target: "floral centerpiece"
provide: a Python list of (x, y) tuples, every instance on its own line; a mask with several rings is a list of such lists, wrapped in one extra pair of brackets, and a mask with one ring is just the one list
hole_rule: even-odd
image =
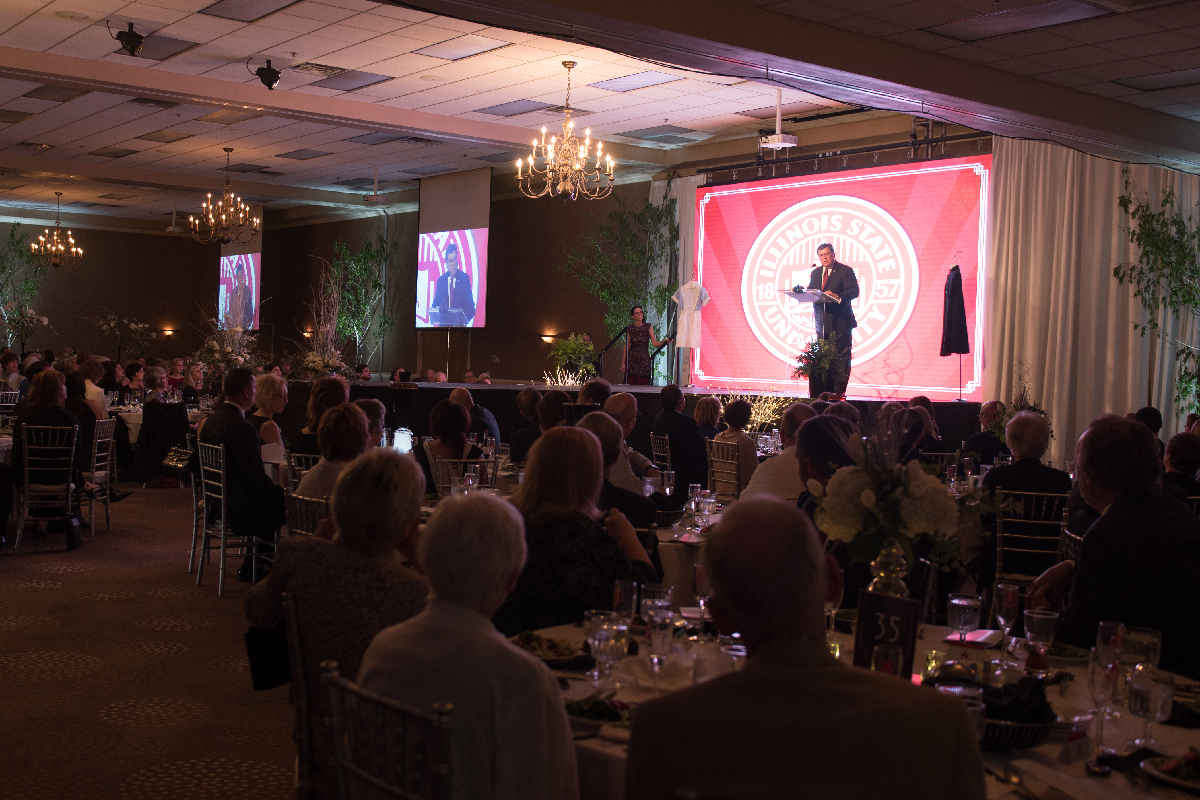
[(349, 378), (352, 369), (345, 363), (339, 343), (337, 324), (341, 299), (341, 273), (335, 270), (328, 262), (321, 259), (323, 263), (322, 273), (309, 308), (314, 322), (312, 331), (306, 332), (304, 341), (297, 343), (300, 349), (293, 363), (292, 375), (300, 379), (314, 380), (323, 377), (339, 376)]
[(1006, 428), (1009, 421), (1018, 413), (1024, 411), (1030, 411), (1040, 415), (1046, 420), (1050, 433), (1050, 438), (1054, 440), (1054, 435), (1048, 414), (1036, 401), (1029, 398), (1029, 390), (1024, 380), (1019, 383), (1013, 400), (1004, 412), (987, 428), (1007, 445)]
[(221, 317), (208, 319), (210, 329), (192, 360), (201, 364), (209, 371), (216, 371), (223, 374), (236, 367), (254, 368), (257, 362), (256, 347), (258, 338), (249, 328), (253, 321), (247, 318), (242, 304), (230, 303), (226, 313)]
[(807, 377), (810, 387), (810, 397), (815, 398), (824, 392), (833, 390), (844, 376), (845, 364), (839, 358), (840, 353), (837, 344), (837, 332), (831, 332), (827, 338), (814, 338), (806, 344), (797, 357), (797, 365), (791, 377), (795, 380)]
[(3, 320), (7, 336), (10, 341), (20, 342), (22, 352), (26, 352), (26, 341), (40, 328), (50, 328), (48, 318), (37, 313), (33, 307), (26, 304), (20, 300), (7, 302), (4, 307)]

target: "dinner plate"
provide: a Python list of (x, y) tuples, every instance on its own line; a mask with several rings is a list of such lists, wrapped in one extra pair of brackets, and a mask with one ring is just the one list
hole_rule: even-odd
[(1088, 664), (1090, 655), (1089, 651), (1073, 646), (1060, 644), (1059, 646), (1073, 651), (1071, 655), (1051, 655), (1047, 654), (1047, 658), (1050, 665), (1061, 668), (1069, 668)]
[[(695, 620), (700, 619), (700, 609), (697, 607), (680, 607), (680, 614), (684, 619)], [(711, 615), (706, 609), (704, 616), (705, 620), (711, 621)]]
[(1182, 780), (1176, 777), (1162, 772), (1159, 768), (1159, 764), (1169, 759), (1165, 757), (1153, 757), (1143, 760), (1140, 764), (1141, 769), (1155, 779), (1181, 789), (1194, 793), (1200, 793), (1200, 782)]

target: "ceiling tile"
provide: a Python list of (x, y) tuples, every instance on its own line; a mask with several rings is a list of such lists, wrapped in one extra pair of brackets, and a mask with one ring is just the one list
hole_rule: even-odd
[(888, 40), (909, 46), (931, 51), (940, 51), (960, 44), (955, 40), (918, 30), (906, 31), (883, 37)]
[(361, 13), (343, 20), (339, 23), (344, 26), (365, 29), (381, 34), (393, 32), (409, 24), (404, 21), (369, 13)]
[(57, 86), (47, 84), (24, 93), (24, 97), (57, 102), (66, 102), (87, 93), (87, 90)]
[[(873, 11), (905, 5), (902, 0), (821, 0), (825, 5), (851, 13), (862, 14)], [(917, 27), (911, 24), (904, 27)]]
[(1034, 75), (1037, 79), (1058, 85), (1068, 87), (1073, 87), (1086, 84), (1093, 83), (1095, 79), (1069, 71), (1057, 71), (1055, 72), (1043, 73)]
[(1056, 35), (1048, 31), (1039, 30), (1019, 33), (986, 40), (980, 44), (990, 49), (1015, 57), (1034, 55), (1048, 51), (1065, 49), (1077, 46), (1076, 42)]
[(1161, 72), (1161, 67), (1143, 60), (1135, 59), (1130, 59), (1108, 63), (1079, 67), (1075, 69), (1079, 74), (1088, 76), (1095, 81), (1112, 81), (1146, 75)]
[(1190, 2), (1181, 2), (1142, 11), (1131, 12), (1128, 16), (1160, 27), (1167, 30), (1186, 27), (1195, 25), (1200, 18), (1200, 0), (1190, 0)]
[(808, 0), (785, 0), (762, 6), (767, 10), (815, 22), (827, 22), (849, 15), (846, 11)]
[(291, 15), (326, 23), (333, 23), (355, 15), (355, 10), (305, 0), (287, 7), (287, 12)]
[(1038, 54), (1037, 59), (1052, 68), (1061, 69), (1073, 69), (1084, 66), (1122, 60), (1118, 55), (1110, 51), (1094, 46), (1086, 45), (1063, 50), (1053, 51)]
[(203, 14), (207, 16), (245, 22), (251, 22), (273, 13), (291, 4), (295, 0), (219, 0), (203, 9)]
[(1137, 91), (1121, 85), (1109, 82), (1102, 82), (1076, 87), (1079, 89), (1089, 93), (1111, 98), (1117, 98), (1133, 94), (1138, 94)]
[(1007, 55), (976, 45), (960, 45), (940, 51), (940, 54), (976, 63), (986, 64), (1006, 59)]
[(1055, 34), (1084, 43), (1098, 43), (1160, 31), (1158, 27), (1127, 15), (1112, 15), (1112, 16), (1083, 21), (1057, 26), (1053, 29)]
[(1169, 70), (1183, 70), (1200, 68), (1200, 47), (1189, 50), (1147, 56), (1145, 60), (1159, 65)]
[(1047, 65), (1029, 58), (1011, 58), (990, 63), (989, 66), (1008, 72), (1021, 75), (1034, 75), (1043, 73), (1047, 71), (1048, 67)]
[(1141, 93), (1121, 97), (1121, 101), (1148, 108), (1154, 108), (1175, 103), (1173, 99), (1160, 96), (1155, 93)]
[(833, 27), (877, 37), (903, 32), (907, 30), (901, 26), (857, 14), (828, 23)]
[(26, 112), (11, 110), (0, 110), (0, 122), (5, 123), (15, 123), (20, 122), (34, 115), (34, 112)]
[(424, 47), (415, 51), (419, 55), (451, 61), (456, 61), (505, 47), (510, 42), (468, 34)]
[(898, 25), (906, 29), (928, 28), (953, 22), (975, 16), (975, 12), (938, 0), (916, 0), (911, 2), (889, 8), (868, 12), (868, 16)]
[(1102, 47), (1129, 57), (1137, 58), (1154, 55), (1164, 54), (1196, 47), (1196, 40), (1189, 37), (1168, 31), (1165, 31), (1110, 41), (1103, 44)]
[(25, 96), (21, 96), (3, 104), (5, 110), (33, 113), (35, 114), (56, 107), (58, 104), (52, 101), (35, 99)]

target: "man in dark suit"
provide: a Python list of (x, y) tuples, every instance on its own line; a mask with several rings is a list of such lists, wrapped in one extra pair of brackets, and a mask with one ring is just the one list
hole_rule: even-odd
[(1189, 433), (1179, 433), (1172, 437), (1165, 447), (1163, 484), (1165, 491), (1181, 499), (1200, 496), (1200, 484), (1195, 478), (1200, 469), (1200, 436)]
[(515, 462), (524, 462), (529, 449), (541, 434), (537, 416), (537, 407), (542, 398), (541, 392), (532, 388), (526, 388), (519, 393), (516, 399), (517, 408), (520, 415), (530, 423), (512, 434), (507, 438), (510, 445), (510, 459)]
[[(262, 462), (260, 441), (256, 430), (244, 417), (254, 405), (255, 381), (253, 373), (244, 368), (235, 368), (228, 373), (223, 384), (225, 402), (204, 421), (198, 435), (200, 443), (225, 446), (225, 461), (228, 525), (235, 534), (273, 540), (276, 531), (286, 523), (284, 491), (267, 476)], [(238, 573), (238, 580), (251, 581), (252, 557), (248, 555)], [(271, 545), (262, 545), (262, 552), (269, 552)]]
[(981, 464), (991, 466), (998, 455), (1011, 455), (1009, 448), (990, 428), (998, 420), (1002, 417), (1006, 410), (1002, 402), (994, 400), (985, 403), (981, 406), (979, 417), (982, 430), (971, 435), (963, 445), (963, 454), (976, 460), (977, 464)]
[(1078, 561), (1065, 560), (1043, 573), (1031, 587), (1028, 607), (1057, 609), (1069, 592), (1067, 607), (1060, 618), (1057, 639), (1084, 648), (1093, 645), (1100, 620), (1115, 620), (1131, 626), (1147, 627), (1162, 632), (1161, 668), (1200, 680), (1200, 594), (1195, 590), (1200, 584), (1200, 521), (1186, 504), (1159, 492), (1157, 484), (1161, 471), (1154, 434), (1140, 422), (1109, 415), (1094, 420), (1077, 442), (1076, 459), (1079, 490), (1088, 504), (1104, 512), (1085, 534)]
[(852, 350), (852, 331), (858, 325), (850, 302), (859, 296), (860, 289), (853, 269), (836, 261), (836, 256), (832, 244), (822, 243), (817, 250), (820, 266), (811, 271), (808, 291), (820, 291), (832, 296), (836, 302), (814, 304), (814, 318), (818, 338), (828, 338), (830, 333), (836, 333), (836, 340), (840, 353), (834, 391), (844, 395), (849, 378)]
[(678, 489), (671, 499), (675, 505), (687, 501), (689, 484), (698, 484), (702, 487), (708, 486), (708, 470), (707, 451), (704, 439), (694, 419), (683, 412), (687, 401), (678, 385), (670, 384), (661, 389), (661, 408), (653, 420), (652, 434), (668, 436), (672, 468), (676, 475), (675, 479)]
[(469, 433), (476, 433), (481, 446), (485, 437), (489, 436), (495, 441), (499, 442), (499, 435), (498, 424), (493, 414), (485, 408), (475, 403), (469, 390), (462, 388), (456, 388), (450, 394), (449, 399), (464, 407), (468, 412), (470, 419)]
[(444, 255), (447, 269), (437, 280), (432, 308), (439, 311), (448, 311), (461, 308), (465, 316), (466, 322), (469, 326), (476, 312), (470, 276), (461, 270), (457, 244), (451, 242), (447, 247)]

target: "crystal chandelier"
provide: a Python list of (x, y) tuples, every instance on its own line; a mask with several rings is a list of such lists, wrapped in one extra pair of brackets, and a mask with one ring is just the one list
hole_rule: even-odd
[[(201, 243), (212, 243), (248, 245), (254, 242), (260, 231), (260, 218), (250, 217), (250, 209), (241, 199), (233, 194), (229, 177), (229, 160), (234, 148), (226, 147), (224, 151), (227, 157), (226, 180), (223, 195), (214, 205), (211, 192), (206, 202), (202, 202), (202, 213), (200, 217), (188, 216), (193, 237)], [(202, 232), (202, 223), (208, 229)]]
[(544, 196), (568, 196), (573, 200), (581, 196), (590, 199), (602, 199), (612, 192), (614, 163), (611, 157), (602, 155), (602, 144), (598, 139), (593, 156), (589, 129), (585, 131), (585, 139), (581, 142), (574, 133), (574, 122), (571, 118), (570, 95), (570, 70), (577, 66), (575, 61), (562, 61), (563, 66), (567, 69), (567, 93), (561, 137), (554, 136), (546, 143), (546, 127), (542, 128), (540, 141), (533, 139), (531, 156), (524, 160), (517, 159), (517, 182), (524, 195), (533, 198)]
[(36, 242), (31, 243), (32, 256), (37, 265), (43, 267), (78, 266), (83, 257), (83, 250), (75, 245), (71, 231), (67, 230), (65, 237), (61, 232), (60, 217), (62, 192), (56, 192), (56, 221), (53, 233), (47, 228)]

